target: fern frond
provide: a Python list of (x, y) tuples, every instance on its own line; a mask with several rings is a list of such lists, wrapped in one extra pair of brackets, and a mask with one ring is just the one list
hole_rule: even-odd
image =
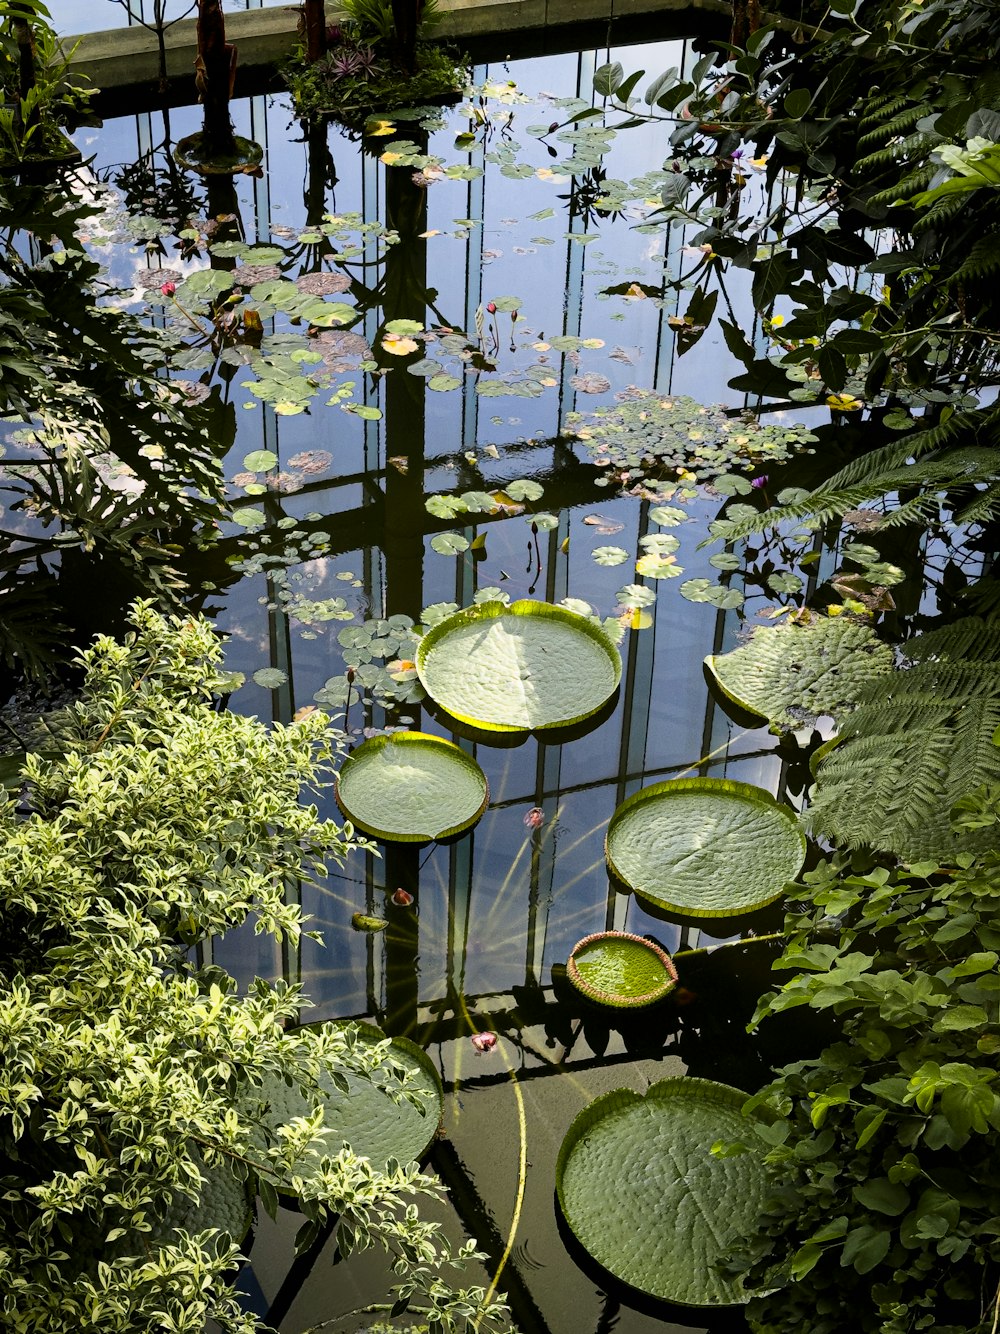
[(869, 197), (869, 203), (876, 205), (890, 205), (899, 200), (905, 200), (928, 187), (934, 174), (932, 168), (920, 167), (911, 171), (889, 187), (877, 192)]
[(995, 232), (981, 237), (973, 243), (966, 258), (954, 272), (945, 278), (945, 282), (948, 286), (961, 282), (973, 282), (990, 277), (1000, 269), (1000, 253)]
[(932, 458), (875, 471), (852, 486), (834, 486), (837, 477), (796, 503), (760, 512), (745, 520), (726, 522), (724, 534), (728, 541), (736, 541), (788, 522), (805, 519), (818, 524), (902, 490), (917, 489), (919, 493), (887, 512), (881, 523), (889, 527), (926, 518), (938, 509), (940, 495), (960, 487), (995, 482), (1000, 474), (1000, 451), (970, 447), (948, 451)]
[(914, 238), (951, 221), (957, 214), (967, 207), (967, 198), (961, 195), (951, 195), (937, 200), (917, 217), (910, 230)]
[(939, 629), (926, 632), (909, 641), (904, 647), (905, 657), (912, 662), (925, 662), (931, 660), (950, 660), (975, 659), (979, 664), (1000, 662), (1000, 617), (974, 617), (963, 618)]
[(860, 149), (893, 138), (912, 128), (926, 113), (926, 108), (922, 104), (905, 106), (905, 99), (899, 98), (900, 108), (889, 119), (884, 120), (859, 137), (857, 144)]
[(959, 525), (984, 524), (1000, 516), (1000, 483), (994, 483), (978, 494), (976, 498), (956, 513), (955, 520)]
[[(852, 714), (839, 742), (820, 766), (810, 801), (809, 824), (814, 831), (848, 846), (882, 849), (905, 859), (947, 858), (962, 850), (985, 850), (996, 842), (996, 829), (981, 831), (978, 835), (957, 837), (951, 832), (949, 812), (958, 799), (983, 784), (1000, 781), (1000, 748), (991, 740), (1000, 724), (1000, 622), (965, 621), (918, 638), (905, 647), (913, 666), (869, 683), (863, 693), (863, 704)], [(977, 654), (974, 659), (960, 656), (965, 648)]]

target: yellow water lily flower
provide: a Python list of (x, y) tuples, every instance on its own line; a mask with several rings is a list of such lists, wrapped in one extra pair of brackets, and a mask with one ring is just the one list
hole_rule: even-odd
[(833, 409), (846, 412), (859, 410), (864, 406), (863, 402), (850, 394), (844, 393), (831, 393), (825, 400), (827, 405)]

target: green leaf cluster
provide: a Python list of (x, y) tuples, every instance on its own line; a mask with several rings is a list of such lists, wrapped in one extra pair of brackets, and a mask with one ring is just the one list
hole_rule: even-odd
[[(411, 1098), (411, 1081), (382, 1041), (360, 1041), (354, 1025), (288, 1029), (304, 1003), (296, 987), (257, 981), (242, 995), (222, 968), (201, 965), (192, 946), (253, 920), (256, 932), (296, 939), (304, 927), (298, 908), (286, 901), (286, 885), (314, 880), (358, 843), (301, 797), (316, 788), (339, 753), (341, 740), (318, 711), (286, 729), (216, 709), (213, 696), (226, 685), (219, 642), (205, 620), (162, 618), (148, 603), (136, 603), (124, 642), (101, 638), (79, 658), (84, 684), (54, 756), (28, 755), (22, 768), (23, 793), (0, 806), (0, 1266), (0, 1323), (13, 1334), (66, 1334), (88, 1328), (116, 1334), (215, 1327), (229, 1334), (248, 1334), (258, 1326), (228, 1287), (255, 1195), (273, 1213), (279, 1187), (296, 1192), (304, 1218), (297, 1243), (307, 1247), (335, 1215), (341, 1253), (376, 1244), (388, 1250), (401, 1277), (400, 1299), (423, 1294), (447, 1330), (463, 1327), (470, 1304), (491, 1329), (503, 1324), (503, 1312), (478, 1289), (452, 1294), (442, 1273), (473, 1255), (471, 1244), (455, 1251), (417, 1213), (412, 1200), (440, 1189), (412, 1163), (375, 1164), (336, 1138), (336, 1094), (353, 1080), (375, 1080), (387, 1099)], [(297, 1087), (305, 1111), (279, 1127), (267, 1116), (261, 1089), (276, 1081)]]
[(742, 1251), (739, 1266), (759, 1293), (748, 1308), (753, 1329), (771, 1334), (807, 1329), (823, 1334), (850, 1329), (891, 1334), (922, 1330), (953, 1334), (990, 1330), (1000, 1266), (1000, 1157), (1000, 1089), (995, 1059), (1000, 1043), (1000, 856), (961, 854), (953, 863), (853, 870), (849, 859), (838, 854), (805, 876), (786, 920), (787, 946), (776, 968), (793, 976), (759, 1005), (756, 1023), (801, 1006), (832, 1016), (839, 1038), (816, 1058), (788, 1066), (748, 1105), (758, 1133), (767, 1146), (772, 1188), (756, 1235)]

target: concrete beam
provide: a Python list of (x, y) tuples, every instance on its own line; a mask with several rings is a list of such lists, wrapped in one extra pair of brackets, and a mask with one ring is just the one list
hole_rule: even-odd
[[(705, 30), (707, 18), (728, 18), (732, 12), (729, 0), (441, 0), (442, 20), (434, 29), (434, 36), (469, 45), (477, 59), (500, 59), (517, 55), (520, 44), (537, 51), (539, 38), (549, 32), (569, 35), (575, 25), (663, 17), (663, 36), (695, 35)], [(196, 101), (193, 75), (196, 46), (196, 25), (193, 19), (174, 23), (164, 33), (168, 91), (159, 89), (159, 61), (156, 35), (140, 25), (64, 38), (65, 50), (77, 46), (71, 62), (72, 73), (85, 77), (99, 92), (96, 109), (105, 116)], [(292, 56), (299, 42), (300, 8), (290, 5), (274, 5), (225, 15), (227, 38), (238, 47), (236, 96), (279, 88), (275, 68)], [(329, 21), (336, 22), (342, 13), (333, 3), (328, 8)], [(569, 49), (565, 43), (550, 49)]]

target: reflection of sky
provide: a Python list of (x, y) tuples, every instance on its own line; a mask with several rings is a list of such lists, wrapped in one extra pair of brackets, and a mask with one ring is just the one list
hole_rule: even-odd
[[(478, 526), (487, 543), (480, 561), (440, 556), (423, 541), (422, 604), (470, 601), (475, 588), (496, 585), (513, 597), (581, 598), (605, 616), (617, 612), (617, 590), (634, 581), (639, 538), (658, 529), (638, 501), (593, 488), (583, 446), (560, 450), (549, 443), (570, 411), (591, 412), (632, 384), (710, 401), (734, 400), (726, 384), (736, 368), (714, 329), (681, 359), (665, 320), (676, 305), (605, 295), (606, 287), (635, 281), (653, 287), (693, 265), (682, 230), (640, 232), (641, 211), (589, 225), (599, 235), (585, 246), (568, 240), (570, 180), (504, 178), (491, 164), (485, 181), (442, 180), (428, 187), (426, 252), (427, 282), (442, 317), (458, 328), (472, 329), (475, 306), (517, 295), (521, 319), (497, 312), (498, 370), (506, 374), (545, 360), (558, 383), (537, 397), (481, 397), (468, 377), (462, 390), (424, 393), (425, 491), (493, 488), (522, 476), (561, 475), (535, 508), (550, 508), (562, 518), (558, 530), (538, 534), (538, 555), (525, 514)], [(770, 759), (735, 757), (771, 745), (765, 734), (742, 735), (708, 704), (701, 663), (705, 655), (732, 641), (735, 620), (679, 597), (679, 580), (658, 580), (650, 628), (627, 635), (622, 647), (626, 674), (612, 714), (583, 735), (555, 746), (531, 737), (515, 749), (473, 746), (490, 784), (493, 806), (464, 847), (429, 849), (420, 877), (420, 1000), (430, 1001), (461, 974), (472, 993), (500, 992), (530, 973), (544, 984), (575, 940), (612, 922), (674, 941), (678, 929), (646, 918), (640, 904), (609, 891), (603, 852), (603, 827), (618, 801), (643, 784), (686, 771), (716, 750), (710, 771), (774, 786), (779, 774)], [(266, 416), (242, 383), (253, 374), (241, 366), (224, 391), (236, 407), (238, 434), (230, 476), (250, 450), (268, 447), (286, 461), (301, 451), (327, 451), (333, 459), (329, 474), (307, 477), (308, 489), (273, 498), (290, 523), (316, 512), (329, 516), (334, 553), (291, 572), (309, 598), (343, 597), (356, 615), (378, 615), (385, 591), (386, 559), (379, 549), (338, 551), (338, 515), (361, 509), (392, 478), (401, 421), (369, 424), (324, 403), (330, 391), (319, 394), (308, 414)], [(306, 986), (329, 1013), (366, 1010), (382, 996), (382, 938), (357, 935), (349, 925), (353, 911), (383, 912), (391, 889), (383, 862), (356, 857), (305, 905), (338, 948), (334, 956), (306, 943), (301, 954)], [(343, 669), (337, 642), (339, 620), (312, 627), (283, 621), (265, 577), (256, 575), (227, 592), (222, 622), (231, 632), (229, 665), (248, 674), (271, 663), (287, 630), (293, 669), (282, 707), (290, 715)], [(307, 208), (308, 157), (284, 96), (233, 104), (235, 129), (268, 147), (266, 177), (236, 182), (244, 237), (293, 247)], [(510, 106), (511, 119), (485, 146), (518, 143), (517, 161), (544, 168), (555, 161), (525, 127), (565, 118), (551, 96), (589, 95), (593, 70), (610, 57), (653, 76), (684, 59), (682, 43), (514, 62), (476, 73), (539, 92), (540, 104)], [(327, 142), (338, 176), (328, 210), (385, 219), (385, 169), (332, 127)], [(81, 131), (100, 177), (109, 178), (165, 133), (161, 115)], [(660, 167), (670, 148), (662, 125), (620, 134), (605, 163), (609, 176), (628, 180)], [(690, 520), (675, 529), (685, 578), (714, 575), (698, 544), (722, 501), (706, 496), (686, 505)], [(181, 267), (172, 238), (165, 237), (163, 254), (137, 243), (101, 251), (113, 280), (131, 288), (141, 267)], [(219, 957), (243, 974), (265, 964), (243, 933), (219, 946)], [(246, 712), (268, 717), (275, 701), (269, 691), (250, 682), (233, 701)], [(570, 357), (531, 345), (566, 333), (603, 342)], [(461, 118), (433, 135), (428, 150), (449, 162), (467, 160), (453, 148)], [(198, 107), (170, 112), (173, 140), (199, 127)], [(618, 567), (595, 564), (593, 550), (607, 544), (623, 548), (630, 557)], [(522, 819), (534, 805), (545, 810), (543, 836), (533, 844)], [(574, 375), (605, 376), (611, 387), (595, 394), (573, 387)], [(411, 706), (416, 727), (447, 736), (446, 725)], [(373, 286), (382, 270), (348, 264), (345, 271)], [(453, 371), (458, 363), (430, 342), (425, 352)], [(458, 220), (479, 215), (484, 224), (457, 238)], [(354, 381), (359, 402), (366, 376), (346, 371), (333, 384)], [(350, 726), (372, 724), (354, 704)], [(371, 339), (377, 318), (369, 315), (363, 332)], [(496, 459), (481, 454), (486, 443), (498, 447)], [(572, 147), (551, 137), (562, 158)]]

